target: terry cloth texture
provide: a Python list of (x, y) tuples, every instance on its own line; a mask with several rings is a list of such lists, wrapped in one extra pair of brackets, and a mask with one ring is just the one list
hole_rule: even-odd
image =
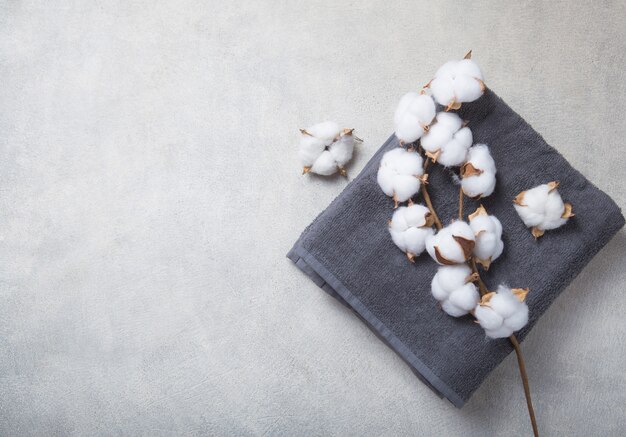
[[(399, 145), (392, 135), (360, 173), (332, 203), (302, 234), (288, 255), (316, 284), (354, 310), (367, 325), (408, 363), (421, 380), (456, 406), (461, 407), (495, 367), (513, 350), (507, 339), (489, 340), (470, 316), (452, 318), (440, 310), (430, 292), (430, 283), (438, 267), (425, 252), (412, 265), (392, 241), (387, 228), (387, 221), (393, 214), (393, 201), (382, 192), (376, 181), (377, 167), (384, 152)], [(483, 277), (488, 287), (494, 290), (501, 282), (513, 287), (530, 287), (526, 301), (530, 310), (529, 324), (515, 335), (522, 340), (544, 312), (591, 259), (625, 223), (617, 205), (577, 171), (529, 125), (492, 91), (488, 90), (475, 102), (463, 104), (458, 114), (469, 123), (475, 142), (489, 145), (498, 170), (496, 191), (480, 202), (464, 199), (466, 216), (482, 203), (490, 214), (497, 215), (503, 226), (504, 252)], [(560, 182), (559, 191), (564, 200), (573, 204), (575, 216), (559, 229), (548, 231), (539, 240), (535, 240), (514, 209), (512, 201), (519, 192), (555, 180)], [(436, 210), (445, 225), (458, 215), (458, 186), (452, 182), (452, 172), (437, 165), (430, 167), (428, 188)], [(424, 202), (418, 194), (416, 201)]]

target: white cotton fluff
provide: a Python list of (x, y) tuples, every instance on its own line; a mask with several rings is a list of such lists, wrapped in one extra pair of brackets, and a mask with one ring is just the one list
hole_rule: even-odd
[(463, 221), (454, 221), (449, 225), (438, 231), (435, 235), (431, 236), (426, 239), (426, 249), (432, 258), (441, 265), (448, 265), (465, 263), (471, 254), (475, 243), (475, 239), (473, 231), (467, 223)]
[(306, 129), (302, 130), (302, 134), (299, 147), (299, 155), (304, 168), (305, 174), (309, 172), (327, 176), (335, 173), (340, 170), (343, 174), (343, 166), (349, 162), (352, 157), (354, 146), (354, 137), (351, 130), (346, 130), (342, 131), (336, 123), (328, 121), (316, 124)]
[(480, 304), (475, 307), (474, 314), (481, 326), (485, 331), (487, 336), (493, 338), (504, 338), (508, 337), (525, 326), (528, 321), (528, 306), (523, 300), (528, 290), (512, 289), (501, 284), (496, 293), (483, 296)]
[(557, 190), (558, 182), (549, 182), (551, 183), (541, 185), (521, 193), (516, 197), (514, 207), (526, 226), (533, 228), (533, 234), (537, 237), (541, 236), (545, 230), (549, 230), (557, 228), (566, 223), (570, 217), (574, 215), (571, 210), (571, 205), (563, 202), (561, 197)]
[(408, 151), (401, 147), (399, 147), (386, 152), (382, 157), (377, 176), (378, 183), (385, 194), (393, 198), (397, 202), (402, 202), (406, 201), (419, 191), (423, 172), (423, 161), (421, 156), (417, 153), (413, 151)]
[(469, 224), (475, 236), (475, 244), (473, 253), (477, 260), (488, 270), (490, 264), (502, 254), (504, 246), (502, 239), (502, 226), (499, 220), (494, 215), (488, 215), (482, 204), (475, 212), (469, 216)]
[(467, 157), (467, 162), (461, 167), (461, 177), (462, 175), (461, 185), (464, 193), (471, 198), (477, 198), (486, 197), (493, 193), (496, 183), (496, 170), (495, 163), (491, 155), (488, 147), (484, 144), (476, 144), (469, 149)]
[(471, 282), (470, 278), (472, 273), (470, 267), (464, 264), (449, 266), (440, 266), (431, 283), (431, 290), (432, 294), (441, 304), (442, 309), (448, 314), (454, 317), (459, 317), (467, 314), (475, 308), (479, 301), (479, 293), (475, 285)]
[(413, 92), (409, 92), (402, 97), (394, 114), (395, 133), (398, 139), (406, 143), (412, 143), (421, 137), (425, 132), (435, 117), (436, 111), (435, 103), (430, 95)]
[(425, 249), (425, 241), (427, 237), (434, 234), (432, 227), (432, 217), (428, 208), (422, 205), (416, 204), (400, 207), (394, 213), (389, 225), (389, 231), (393, 241), (407, 256), (412, 263), (415, 256), (419, 256)]
[(435, 156), (437, 162), (447, 167), (454, 166), (458, 166), (464, 163), (466, 159), (468, 150), (472, 144), (473, 140), (471, 130), (467, 127), (463, 127), (463, 121), (456, 113), (446, 112), (439, 112), (436, 117), (436, 122), (432, 125), (427, 133), (421, 138), (420, 143), (423, 148), (429, 153), (429, 156)]
[(450, 61), (441, 66), (437, 71), (429, 86), (436, 101), (440, 104), (446, 106), (451, 106), (457, 103), (471, 102), (481, 97), (485, 89), (482, 72), (477, 64), (470, 59), (465, 59), (458, 61)]

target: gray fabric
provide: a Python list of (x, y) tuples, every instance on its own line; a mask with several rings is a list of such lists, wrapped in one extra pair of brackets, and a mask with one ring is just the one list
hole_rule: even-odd
[[(404, 359), (418, 376), (440, 395), (460, 408), (489, 374), (513, 349), (507, 339), (491, 340), (473, 322), (471, 317), (452, 318), (439, 309), (430, 293), (430, 282), (438, 267), (427, 254), (417, 257), (415, 265), (409, 264), (405, 256), (391, 241), (386, 224), (393, 212), (393, 201), (383, 194), (376, 182), (376, 172), (382, 153), (398, 145), (393, 135), (374, 156), (359, 175), (303, 233), (288, 255), (316, 284), (354, 310), (370, 328)], [(581, 175), (512, 109), (490, 90), (477, 101), (463, 106), (459, 114), (468, 121), (476, 142), (489, 144), (498, 169), (496, 191), (481, 203), (499, 218), (504, 228), (505, 251), (483, 278), (491, 289), (503, 282), (515, 287), (529, 287), (530, 322), (517, 335), (521, 341), (554, 300), (593, 257), (625, 223), (616, 204)], [(512, 199), (521, 191), (554, 180), (560, 181), (559, 191), (564, 199), (573, 204), (576, 217), (557, 230), (549, 231), (539, 240), (534, 239), (513, 208)], [(451, 182), (451, 172), (436, 165), (429, 170), (429, 191), (438, 214), (445, 223), (456, 217), (458, 205), (458, 187)], [(465, 212), (472, 212), (480, 203), (466, 199)]]

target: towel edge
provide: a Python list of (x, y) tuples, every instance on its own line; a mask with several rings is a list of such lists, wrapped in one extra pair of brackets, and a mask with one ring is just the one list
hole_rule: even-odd
[(301, 259), (330, 287), (334, 293), (330, 293), (326, 288), (312, 277), (310, 273), (303, 270), (316, 284), (335, 298), (339, 297), (366, 322), (367, 326), (377, 335), (383, 339), (410, 367), (412, 371), (422, 378), (432, 390), (441, 397), (445, 397), (449, 401), (457, 408), (462, 408), (466, 401), (441, 379), (412, 352), (405, 344), (374, 315), (367, 308), (359, 299), (320, 262), (298, 242), (296, 243), (286, 256), (295, 264)]

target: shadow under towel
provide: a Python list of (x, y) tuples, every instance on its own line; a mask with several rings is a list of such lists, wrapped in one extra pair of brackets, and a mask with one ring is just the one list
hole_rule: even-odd
[[(382, 153), (399, 145), (392, 135), (360, 173), (332, 203), (302, 234), (287, 256), (319, 286), (355, 311), (368, 326), (408, 363), (417, 376), (437, 393), (461, 408), (492, 370), (513, 350), (508, 339), (491, 340), (470, 316), (453, 318), (441, 311), (430, 291), (430, 283), (438, 268), (426, 253), (416, 258), (415, 265), (409, 263), (404, 253), (394, 245), (387, 228), (387, 221), (393, 215), (393, 201), (382, 192), (375, 179)], [(483, 277), (488, 287), (494, 290), (500, 282), (515, 287), (530, 287), (526, 301), (530, 310), (529, 324), (516, 334), (521, 341), (550, 305), (591, 259), (625, 223), (617, 205), (578, 172), (513, 110), (488, 89), (478, 101), (463, 104), (458, 114), (469, 123), (475, 143), (487, 143), (497, 166), (497, 183), (495, 193), (479, 202), (465, 199), (464, 212), (469, 215), (481, 203), (502, 222), (505, 251)], [(565, 201), (572, 203), (576, 216), (559, 229), (548, 231), (539, 240), (535, 240), (514, 209), (512, 201), (519, 192), (555, 180), (560, 181), (559, 192)], [(452, 183), (452, 172), (436, 165), (429, 168), (429, 191), (436, 210), (445, 225), (458, 216), (458, 185)], [(419, 193), (415, 198), (417, 203), (424, 203)]]

